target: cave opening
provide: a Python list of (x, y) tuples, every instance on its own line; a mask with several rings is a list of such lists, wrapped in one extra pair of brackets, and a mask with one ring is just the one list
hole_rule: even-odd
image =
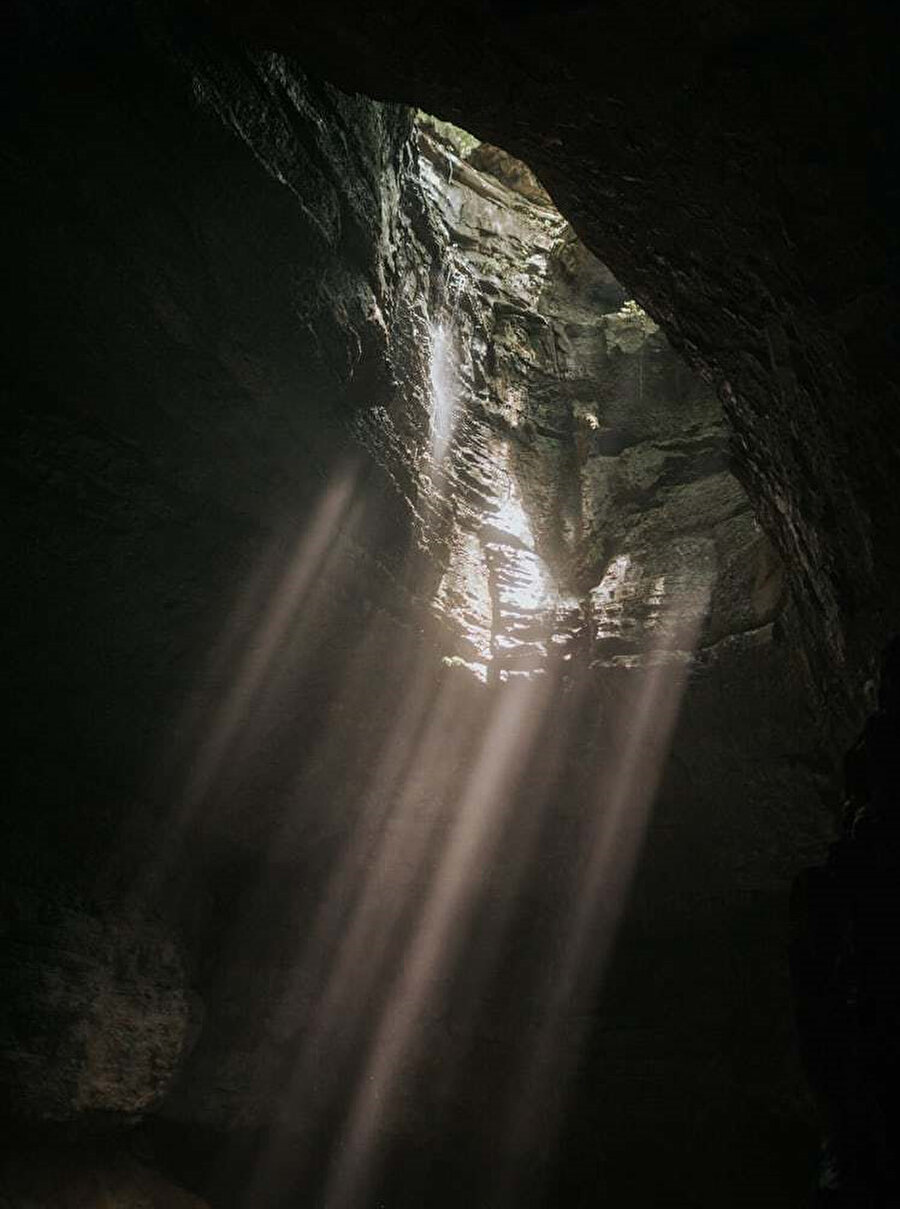
[[(765, 226), (736, 303), (721, 288), (698, 185), (680, 223), (664, 270), (665, 208), (626, 159), (609, 179), (585, 156), (606, 247), (627, 265), (658, 323), (580, 239), (536, 176), (519, 158), (421, 110), (339, 89), (305, 62), (176, 4), (157, 15), (140, 2), (98, 23), (46, 2), (22, 25), (7, 162), (16, 167), (5, 203), (21, 290), (5, 350), (16, 488), (9, 514), (23, 534), (5, 628), (20, 731), (4, 853), (8, 1012), (1, 1038), (4, 1125), (0, 1191), (14, 1204), (323, 1207), (802, 1204), (817, 1135), (798, 1060), (786, 952), (786, 888), (834, 837), (834, 731), (816, 714), (823, 633), (840, 668), (833, 565), (815, 544), (815, 522), (857, 533), (857, 511), (811, 501), (797, 419), (773, 453), (777, 412), (770, 383), (761, 420), (746, 401), (769, 374), (785, 398), (797, 386), (790, 349), (802, 323), (769, 317), (749, 336), (756, 282), (785, 226)], [(588, 207), (564, 170), (575, 125), (510, 122), (510, 140), (532, 143), (562, 208), (586, 231)], [(700, 376), (675, 352), (666, 331), (697, 365), (707, 330), (721, 337), (722, 365)], [(432, 96), (427, 80), (368, 90), (423, 103)], [(729, 192), (721, 211), (743, 232), (745, 193)], [(797, 557), (790, 581), (770, 534)], [(685, 238), (685, 213), (696, 215), (697, 250)], [(690, 290), (709, 289), (695, 323)], [(861, 654), (847, 683), (871, 670)]]
[[(551, 664), (588, 650), (594, 663), (638, 663), (643, 658), (693, 658), (664, 636), (694, 616), (697, 645), (708, 648), (736, 633), (767, 632), (779, 612), (783, 590), (777, 557), (753, 518), (748, 499), (730, 471), (726, 428), (715, 393), (685, 368), (652, 320), (580, 241), (526, 165), (451, 125), (420, 113), (416, 120), (419, 180), (442, 251), (449, 297), (434, 301), (441, 315), (429, 325), (433, 469), (425, 489), (444, 506), (446, 553), (434, 604), (454, 638), (450, 657), (483, 680), (542, 674)], [(724, 607), (721, 586), (710, 610), (716, 580), (741, 564), (752, 583), (731, 585), (731, 601)], [(453, 412), (460, 425), (459, 439), (451, 446), (447, 418)], [(740, 617), (730, 615), (738, 596), (745, 596)]]

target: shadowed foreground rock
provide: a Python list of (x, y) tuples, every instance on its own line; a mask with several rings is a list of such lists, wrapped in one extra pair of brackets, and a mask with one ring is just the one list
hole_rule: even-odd
[(32, 1121), (63, 1122), (95, 1117), (128, 1122), (137, 1120), (161, 1101), (186, 1049), (190, 1025), (189, 995), (183, 963), (167, 930), (135, 920), (96, 916), (77, 909), (58, 909), (24, 887), (6, 884), (3, 984), (8, 1027), (0, 1074), (5, 1109)]
[(16, 1209), (153, 1209), (209, 1209), (204, 1201), (173, 1184), (131, 1157), (105, 1158), (99, 1155), (67, 1153), (63, 1147), (24, 1149), (12, 1158), (0, 1158), (0, 1204)]

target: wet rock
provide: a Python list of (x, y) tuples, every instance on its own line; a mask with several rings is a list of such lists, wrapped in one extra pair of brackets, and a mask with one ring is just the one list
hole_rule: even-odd
[[(755, 570), (740, 578), (734, 572), (758, 537), (748, 497), (731, 472), (726, 424), (713, 390), (682, 365), (653, 321), (586, 250), (543, 192), (520, 187), (528, 170), (448, 124), (419, 117), (418, 172), (439, 250), (431, 274), (445, 273), (451, 283), (447, 295), (430, 300), (431, 367), (439, 362), (440, 382), (432, 376), (432, 408), (438, 394), (452, 396), (453, 417), (440, 459), (417, 484), (424, 538), (444, 571), (435, 599), (438, 615), (452, 631), (450, 654), (478, 667), (483, 678), (541, 668), (612, 637), (605, 596), (616, 595), (616, 655), (638, 655), (648, 645), (648, 599), (655, 617), (684, 611), (686, 596), (700, 601), (700, 647), (747, 628)], [(630, 591), (602, 587), (612, 562), (629, 564)], [(760, 625), (772, 621), (782, 600), (777, 593)], [(682, 538), (703, 535), (704, 556)], [(728, 582), (718, 587), (720, 555)], [(382, 445), (381, 456), (390, 464), (393, 451)], [(702, 615), (712, 596), (714, 617)], [(739, 516), (744, 528), (726, 527)]]

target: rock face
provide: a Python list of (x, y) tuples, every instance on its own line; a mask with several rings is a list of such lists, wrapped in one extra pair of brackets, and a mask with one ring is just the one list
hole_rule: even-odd
[(754, 520), (748, 498), (729, 470), (728, 442), (720, 407), (712, 391), (679, 362), (654, 323), (583, 246), (534, 181), (509, 156), (466, 139), (447, 125), (426, 121), (419, 130), (419, 161), (426, 201), (432, 213), (448, 288), (429, 324), (433, 433), (429, 478), (419, 489), (445, 527), (431, 523), (450, 545), (436, 599), (438, 611), (457, 632), (456, 655), (485, 678), (546, 669), (548, 659), (592, 658), (598, 662), (639, 657), (649, 646), (670, 647), (676, 635), (664, 632), (696, 615), (701, 650), (738, 633), (752, 633), (773, 622), (783, 597), (779, 559)]
[(436, 9), (426, 3), (387, 5), (360, 17), (352, 3), (307, 6), (299, 32), (288, 0), (249, 7), (237, 0), (223, 0), (218, 9), (252, 38), (296, 52), (330, 79), (376, 96), (405, 99), (460, 125), (528, 162), (585, 241), (664, 329), (677, 348), (712, 378), (721, 393), (732, 432), (737, 465), (767, 530), (785, 559), (831, 711), (843, 710), (855, 693), (849, 726), (862, 716), (858, 689), (897, 610), (895, 337), (897, 240), (894, 220), (898, 127), (890, 83), (896, 71), (897, 14), (882, 3), (711, 7), (694, 0), (665, 8), (648, 4), (487, 5), (458, 0)]
[(19, 1209), (161, 1209), (209, 1209), (204, 1201), (173, 1184), (130, 1156), (87, 1152), (76, 1155), (70, 1149), (46, 1148), (25, 1149), (6, 1161), (0, 1169), (0, 1193), (4, 1203)]
[(6, 885), (4, 932), (4, 1040), (0, 1080), (5, 1112), (32, 1122), (63, 1122), (98, 1119), (111, 1123), (133, 1123), (159, 1104), (183, 1058), (190, 1030), (190, 1008), (183, 962), (167, 932), (140, 921), (93, 916), (83, 910), (54, 908), (20, 886)]
[[(116, 1195), (151, 1198), (118, 1136), (140, 1118), (159, 1144), (158, 1162), (215, 1206), (326, 1203), (342, 1153), (383, 1162), (366, 1195), (339, 1180), (334, 1204), (574, 1203), (599, 1194), (634, 1204), (790, 1205), (804, 1182), (809, 1120), (792, 1052), (783, 905), (790, 874), (828, 839), (832, 763), (807, 672), (807, 651), (838, 653), (846, 627), (835, 597), (842, 569), (869, 556), (846, 538), (860, 517), (833, 449), (822, 464), (839, 516), (834, 562), (804, 498), (810, 475), (791, 480), (786, 393), (764, 425), (761, 399), (795, 367), (800, 411), (833, 394), (824, 362), (804, 378), (773, 324), (748, 342), (716, 283), (745, 252), (760, 256), (760, 283), (786, 280), (767, 217), (713, 265), (746, 209), (703, 243), (705, 272), (689, 278), (673, 225), (638, 224), (645, 185), (621, 176), (622, 215), (595, 227), (605, 179), (597, 169), (576, 189), (578, 156), (537, 120), (507, 121), (486, 87), (472, 125), (528, 157), (580, 232), (600, 231), (612, 272), (584, 249), (531, 172), (508, 154), (396, 105), (343, 94), (268, 46), (244, 44), (192, 7), (143, 5), (69, 9), (46, 3), (22, 11), (6, 105), (4, 218), (15, 304), (3, 351), (9, 520), (19, 534), (3, 628), (16, 731), (3, 861), (12, 1012), (4, 1028), (5, 1115), (30, 1134), (61, 1124), (78, 1140), (105, 1123), (117, 1134), (96, 1166)], [(333, 19), (310, 10), (310, 47), (343, 68), (453, 116), (463, 108), (426, 37), (420, 65), (360, 66), (338, 4)], [(761, 460), (756, 495), (800, 590), (794, 597), (736, 479), (717, 397), (674, 356), (657, 323), (728, 382), (743, 477)], [(827, 608), (808, 647), (798, 642), (817, 590)], [(32, 1167), (12, 1164), (16, 1186), (50, 1199)], [(260, 8), (269, 41), (294, 34)], [(765, 286), (741, 276), (737, 296), (758, 301)], [(585, 113), (579, 146), (603, 123)], [(791, 311), (800, 340), (813, 320)]]

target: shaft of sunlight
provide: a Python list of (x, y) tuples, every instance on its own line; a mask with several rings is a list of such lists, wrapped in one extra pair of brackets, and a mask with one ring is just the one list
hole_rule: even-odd
[(486, 729), (474, 766), (459, 795), (414, 934), (404, 956), (394, 988), (385, 1007), (341, 1140), (325, 1202), (329, 1209), (340, 1209), (359, 1204), (361, 1192), (367, 1184), (379, 1136), (390, 1124), (398, 1081), (416, 1054), (425, 1012), (464, 937), (481, 885), (482, 872), (497, 843), (513, 801), (518, 771), (539, 725), (545, 704), (546, 684), (542, 681), (519, 682), (503, 690)]
[(577, 1061), (583, 1032), (587, 1028), (591, 998), (610, 954), (638, 860), (678, 718), (691, 661), (711, 593), (711, 582), (704, 583), (688, 600), (682, 593), (669, 600), (660, 630), (666, 637), (646, 655), (643, 668), (629, 672), (633, 682), (611, 723), (613, 758), (598, 770), (596, 795), (597, 809), (584, 848), (584, 859), (572, 872), (572, 892), (566, 929), (552, 964), (552, 979), (545, 994), (538, 1038), (515, 1089), (511, 1104), (506, 1165), (499, 1182), (508, 1196), (514, 1195), (517, 1168), (540, 1138), (544, 1147), (561, 1121), (568, 1081)]

